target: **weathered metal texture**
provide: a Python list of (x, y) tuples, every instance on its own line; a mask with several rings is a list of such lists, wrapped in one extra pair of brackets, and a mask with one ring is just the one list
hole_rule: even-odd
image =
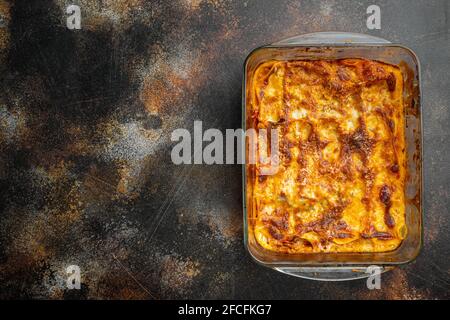
[[(366, 8), (374, 1), (227, 1), (223, 0), (117, 1), (19, 1), (0, 2), (0, 281), (0, 298), (112, 298), (129, 299), (202, 298), (361, 298), (416, 299), (449, 297), (450, 205), (450, 147), (447, 140), (450, 134), (449, 87), (449, 1), (378, 1), (382, 11), (382, 30), (368, 31), (366, 27)], [(422, 61), (425, 146), (425, 241), (423, 251), (416, 262), (382, 276), (382, 290), (369, 291), (363, 280), (344, 283), (322, 283), (293, 278), (256, 265), (245, 252), (242, 239), (241, 168), (237, 165), (197, 165), (175, 166), (170, 159), (172, 129), (183, 127), (192, 129), (194, 120), (202, 120), (204, 128), (236, 128), (240, 126), (242, 65), (247, 54), (255, 47), (301, 33), (329, 30), (351, 31), (378, 35), (412, 47)], [(67, 30), (65, 9), (70, 4), (79, 4), (82, 11), (82, 30)], [(65, 268), (72, 264), (80, 265), (82, 275), (82, 290), (67, 290)]]

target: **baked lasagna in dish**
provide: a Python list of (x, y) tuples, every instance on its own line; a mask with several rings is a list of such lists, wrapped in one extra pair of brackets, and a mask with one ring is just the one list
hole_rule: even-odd
[[(248, 81), (248, 121), (254, 129), (278, 130), (279, 163), (277, 172), (267, 176), (260, 171), (263, 165), (257, 156), (255, 165), (248, 165), (253, 174), (248, 176), (247, 183), (251, 185), (250, 204), (252, 208), (249, 226), (257, 241), (263, 248), (280, 253), (383, 252), (395, 250), (406, 236), (404, 187), (406, 172), (403, 91), (403, 78), (400, 69), (396, 66), (366, 59), (344, 59), (340, 60), (317, 60), (267, 61), (259, 65)], [(257, 151), (261, 149), (261, 139), (255, 139)]]

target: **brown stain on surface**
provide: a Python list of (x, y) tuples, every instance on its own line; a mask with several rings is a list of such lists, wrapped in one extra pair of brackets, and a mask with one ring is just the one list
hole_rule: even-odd
[(10, 4), (6, 1), (2, 0), (1, 2), (0, 0), (0, 53), (3, 53), (3, 50), (7, 49), (9, 44), (10, 38), (9, 30), (10, 16)]
[(430, 299), (430, 291), (426, 288), (417, 288), (409, 284), (409, 278), (407, 272), (401, 268), (397, 268), (381, 275), (381, 289), (377, 290), (371, 290), (364, 288), (359, 295), (361, 299), (375, 299), (398, 300), (415, 300)]
[(197, 262), (190, 259), (185, 260), (180, 258), (175, 255), (167, 255), (162, 258), (160, 266), (161, 268), (161, 282), (162, 292), (167, 291), (169, 292), (174, 290), (180, 292), (187, 290), (194, 280), (200, 273), (200, 264)]

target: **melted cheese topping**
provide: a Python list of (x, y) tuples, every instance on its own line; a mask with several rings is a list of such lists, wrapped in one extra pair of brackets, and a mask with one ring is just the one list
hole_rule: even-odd
[(261, 64), (248, 79), (248, 98), (251, 127), (262, 129), (277, 129), (279, 133), (279, 170), (274, 175), (263, 175), (260, 170), (263, 164), (258, 162), (248, 168), (256, 173), (246, 182), (252, 184), (250, 200), (254, 211), (249, 223), (259, 244), (269, 250), (288, 253), (329, 252), (381, 252), (395, 250), (406, 236), (404, 187), (406, 171), (405, 152), (403, 92), (403, 78), (399, 67), (378, 62), (360, 59), (346, 59), (342, 60), (268, 61)]

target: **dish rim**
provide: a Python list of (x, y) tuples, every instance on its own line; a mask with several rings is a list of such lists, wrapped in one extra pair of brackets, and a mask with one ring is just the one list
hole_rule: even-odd
[[(416, 53), (410, 48), (404, 45), (391, 43), (338, 43), (290, 44), (272, 44), (260, 46), (254, 49), (248, 54), (243, 63), (244, 73), (242, 85), (242, 114), (241, 123), (244, 133), (247, 128), (246, 92), (248, 76), (247, 71), (249, 60), (257, 53), (262, 50), (273, 49), (312, 48), (338, 48), (351, 47), (355, 48), (362, 47), (366, 48), (375, 47), (386, 47), (403, 49), (411, 56), (415, 65), (417, 72), (416, 76), (417, 80), (417, 93), (419, 117), (420, 143), (416, 148), (420, 155), (420, 159), (416, 162), (420, 169), (420, 173), (419, 178), (420, 182), (418, 185), (420, 195), (418, 198), (418, 215), (420, 228), (419, 233), (419, 243), (414, 253), (410, 258), (398, 261), (388, 261), (376, 262), (372, 261), (344, 262), (327, 262), (299, 263), (299, 261), (266, 261), (257, 258), (252, 251), (249, 244), (249, 229), (247, 198), (247, 163), (242, 164), (243, 202), (244, 242), (246, 250), (254, 260), (259, 264), (273, 268), (281, 266), (296, 267), (318, 267), (343, 266), (347, 267), (356, 266), (365, 266), (372, 265), (391, 266), (404, 265), (413, 262), (421, 253), (423, 246), (423, 234), (424, 230), (423, 226), (424, 216), (423, 200), (424, 195), (423, 148), (423, 121), (421, 69), (420, 61)], [(312, 256), (325, 253), (304, 253), (302, 254)], [(366, 254), (378, 254), (376, 253), (354, 253), (347, 253), (353, 255)], [(244, 147), (244, 160), (248, 148)], [(275, 255), (280, 253), (268, 251), (267, 252)], [(322, 58), (317, 60), (326, 60)]]

